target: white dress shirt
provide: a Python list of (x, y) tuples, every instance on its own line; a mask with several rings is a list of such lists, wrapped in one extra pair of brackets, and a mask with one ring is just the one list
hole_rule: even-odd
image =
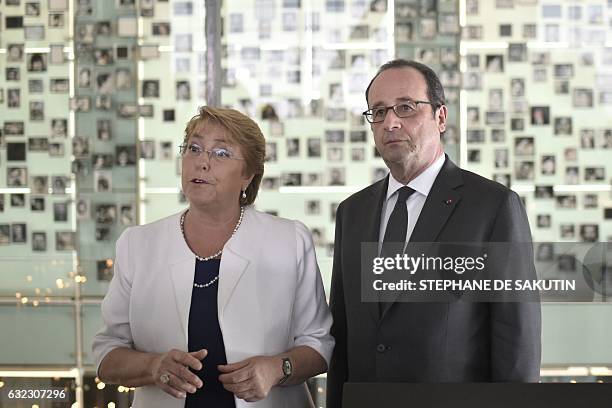
[[(405, 242), (409, 241), (415, 226), (431, 188), (445, 161), (445, 155), (443, 154), (437, 159), (418, 176), (406, 185), (416, 191), (406, 201), (408, 216), (408, 225)], [(379, 242), (382, 245), (387, 224), (397, 201), (398, 197), (397, 191), (405, 185), (395, 179), (392, 174), (389, 174), (389, 180), (385, 203), (382, 207), (380, 228), (379, 233)]]

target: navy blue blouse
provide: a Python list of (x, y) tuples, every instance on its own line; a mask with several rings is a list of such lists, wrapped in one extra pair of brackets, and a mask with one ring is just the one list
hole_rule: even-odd
[[(234, 394), (224, 389), (218, 378), (220, 374), (216, 365), (227, 364), (223, 338), (219, 324), (217, 302), (218, 280), (210, 286), (203, 288), (193, 287), (188, 326), (188, 352), (197, 351), (203, 348), (208, 349), (208, 354), (202, 362), (203, 368), (199, 372), (195, 372), (203, 382), (203, 386), (193, 394), (187, 393), (185, 408), (211, 407), (220, 408), (235, 408)], [(214, 279), (219, 274), (220, 258), (207, 261), (197, 260), (195, 274), (194, 283), (205, 284)]]

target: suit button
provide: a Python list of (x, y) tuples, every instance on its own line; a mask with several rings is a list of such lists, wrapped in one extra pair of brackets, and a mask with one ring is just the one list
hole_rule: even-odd
[(380, 343), (382, 344), (378, 344), (376, 347), (377, 352), (382, 353), (384, 353), (387, 349), (387, 348), (384, 344)]

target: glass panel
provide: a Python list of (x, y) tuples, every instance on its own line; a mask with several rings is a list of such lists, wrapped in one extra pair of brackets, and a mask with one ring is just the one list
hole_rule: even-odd
[[(0, 306), (0, 321), (3, 328), (2, 341), (2, 347), (0, 347), (0, 365), (76, 365), (75, 350), (75, 318), (73, 306), (49, 305), (43, 301), (38, 304), (31, 302), (24, 304), (10, 305), (4, 304)], [(45, 343), (40, 343), (43, 338)]]

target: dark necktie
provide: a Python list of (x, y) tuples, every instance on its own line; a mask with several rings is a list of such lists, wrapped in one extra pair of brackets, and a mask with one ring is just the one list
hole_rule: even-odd
[[(403, 253), (406, 237), (408, 225), (408, 214), (406, 200), (416, 191), (409, 187), (405, 186), (398, 189), (398, 198), (394, 208), (388, 220), (383, 240), (381, 255), (383, 257), (395, 257), (396, 254)], [(379, 311), (381, 316), (388, 305), (384, 301), (382, 296), (379, 305)]]
[(405, 242), (408, 224), (408, 213), (406, 204), (406, 200), (415, 192), (412, 188), (405, 186), (398, 189), (398, 199), (388, 221), (385, 232), (383, 242), (383, 250), (386, 243), (394, 243)]

